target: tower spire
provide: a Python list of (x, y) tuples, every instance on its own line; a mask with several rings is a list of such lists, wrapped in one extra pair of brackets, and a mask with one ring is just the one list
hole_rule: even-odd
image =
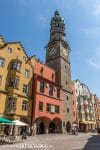
[(58, 10), (57, 9), (54, 13), (54, 15), (51, 19), (50, 26), (51, 24), (50, 35), (50, 41), (57, 40), (64, 40), (65, 42), (65, 35), (66, 37), (65, 30), (65, 25), (64, 20), (61, 16)]

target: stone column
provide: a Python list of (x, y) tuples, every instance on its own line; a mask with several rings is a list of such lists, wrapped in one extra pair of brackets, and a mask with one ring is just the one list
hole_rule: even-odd
[(66, 122), (62, 122), (62, 133), (64, 134), (68, 133), (66, 131)]
[(32, 129), (32, 135), (36, 135), (37, 131), (37, 125), (38, 124), (34, 123)]
[(45, 131), (46, 134), (50, 133), (49, 132), (49, 128), (50, 127), (46, 126)]

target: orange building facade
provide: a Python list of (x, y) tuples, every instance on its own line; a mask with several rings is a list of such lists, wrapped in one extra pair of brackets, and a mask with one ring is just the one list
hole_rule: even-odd
[(51, 133), (57, 133), (61, 132), (62, 122), (62, 108), (61, 91), (61, 87), (59, 87), (56, 83), (56, 74), (54, 70), (41, 63), (36, 60), (34, 63), (34, 70), (33, 93), (34, 97), (33, 110), (33, 116), (32, 120), (33, 124), (33, 132), (34, 134)]

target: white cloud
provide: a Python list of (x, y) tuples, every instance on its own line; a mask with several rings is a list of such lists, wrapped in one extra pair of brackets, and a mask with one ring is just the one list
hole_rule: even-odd
[(97, 48), (96, 52), (90, 59), (89, 57), (88, 63), (89, 65), (96, 69), (99, 69), (100, 71), (100, 48)]

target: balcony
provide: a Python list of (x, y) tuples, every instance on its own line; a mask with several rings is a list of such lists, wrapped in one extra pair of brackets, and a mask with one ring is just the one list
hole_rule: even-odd
[(16, 111), (16, 108), (7, 108), (6, 110), (6, 114), (10, 115), (14, 115)]

